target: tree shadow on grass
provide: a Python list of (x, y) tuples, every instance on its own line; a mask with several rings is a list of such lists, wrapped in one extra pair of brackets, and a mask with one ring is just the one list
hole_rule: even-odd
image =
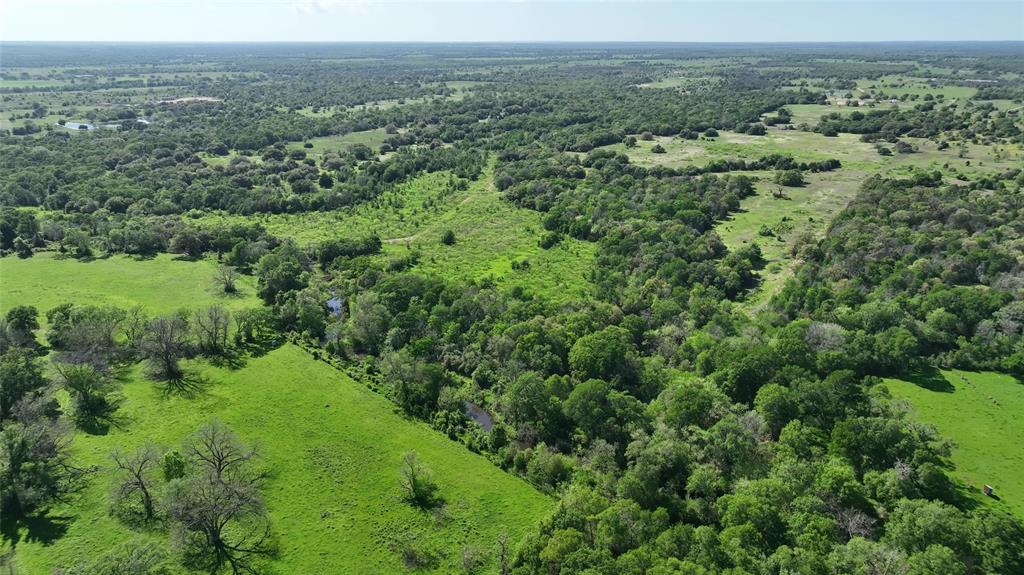
[(65, 252), (66, 253), (59, 253), (53, 258), (60, 261), (71, 260), (83, 263), (89, 263), (95, 261), (105, 260), (110, 258), (111, 254), (94, 255), (96, 254), (84, 255), (77, 255)]
[(215, 293), (217, 298), (222, 298), (226, 300), (245, 300), (248, 296), (249, 292), (241, 287), (236, 286), (235, 290), (231, 292), (227, 292), (222, 289), (217, 289)]
[(77, 422), (78, 428), (89, 435), (100, 436), (107, 435), (112, 427), (121, 431), (127, 428), (128, 418), (118, 412), (118, 408), (120, 401), (116, 402), (118, 403), (113, 404), (102, 413), (84, 418)]
[(251, 341), (239, 344), (239, 351), (243, 352), (252, 358), (256, 358), (261, 357), (274, 350), (282, 346), (285, 342), (284, 337), (274, 338), (265, 337), (267, 338), (260, 338), (256, 341)]
[(206, 391), (214, 382), (210, 379), (200, 374), (192, 373), (184, 373), (181, 377), (177, 378), (163, 380), (158, 383), (165, 398), (173, 396), (178, 396), (190, 399), (203, 395)]
[(907, 375), (903, 379), (925, 389), (936, 392), (951, 393), (955, 391), (955, 387), (947, 380), (939, 370), (933, 367), (925, 367), (916, 370)]
[(963, 510), (971, 510), (980, 506), (985, 497), (981, 492), (981, 486), (970, 485), (962, 479), (953, 475), (956, 468), (953, 464), (947, 462), (944, 470), (948, 479), (948, 485), (938, 493), (940, 499)]
[(16, 510), (5, 510), (0, 519), (0, 534), (9, 544), (12, 549), (22, 542), (37, 542), (45, 546), (49, 546), (66, 534), (70, 524), (74, 518), (69, 516), (52, 516), (46, 511), (26, 514)]
[(236, 348), (231, 348), (216, 356), (209, 358), (210, 364), (216, 367), (232, 370), (236, 370), (245, 367), (246, 363), (246, 354), (243, 350)]

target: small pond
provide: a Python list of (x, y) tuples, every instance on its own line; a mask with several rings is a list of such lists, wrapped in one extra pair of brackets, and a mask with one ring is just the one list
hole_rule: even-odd
[(466, 415), (472, 419), (483, 428), (484, 431), (489, 432), (491, 431), (494, 425), (492, 416), (484, 409), (476, 403), (469, 401), (465, 401), (464, 404), (466, 411)]
[(71, 122), (67, 122), (62, 126), (68, 129), (75, 130), (80, 130), (78, 129), (87, 130), (93, 130), (97, 128), (93, 125), (85, 123)]
[(326, 301), (326, 305), (330, 310), (333, 316), (340, 316), (342, 312), (343, 306), (342, 308), (343, 302), (339, 297), (335, 295)]

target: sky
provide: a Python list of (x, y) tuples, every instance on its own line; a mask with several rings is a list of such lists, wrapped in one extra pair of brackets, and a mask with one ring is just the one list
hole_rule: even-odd
[(0, 41), (181, 41), (185, 42), (282, 41), (354, 42), (383, 41), (467, 42), (606, 41), (741, 42), (904, 41), (1005, 40), (1024, 41), (1024, 0), (894, 0), (884, 1), (821, 0), (811, 1), (753, 0), (393, 0), (0, 0)]

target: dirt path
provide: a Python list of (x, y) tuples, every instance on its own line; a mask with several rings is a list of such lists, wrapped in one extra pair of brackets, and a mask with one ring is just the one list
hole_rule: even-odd
[(409, 236), (394, 238), (383, 239), (382, 242), (386, 244), (393, 244), (408, 243), (414, 241), (418, 238), (419, 234), (418, 233)]

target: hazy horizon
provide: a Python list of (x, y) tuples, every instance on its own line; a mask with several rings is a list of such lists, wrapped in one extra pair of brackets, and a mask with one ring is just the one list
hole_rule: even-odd
[(69, 0), (7, 0), (0, 7), (0, 41), (18, 42), (342, 43), (613, 43), (636, 42), (673, 43), (861, 43), (900, 42), (1011, 42), (1024, 40), (1024, 2), (999, 0), (973, 2), (942, 0), (899, 0), (887, 2), (743, 0), (662, 2), (650, 0), (456, 0), (356, 0), (96, 0), (81, 3)]

